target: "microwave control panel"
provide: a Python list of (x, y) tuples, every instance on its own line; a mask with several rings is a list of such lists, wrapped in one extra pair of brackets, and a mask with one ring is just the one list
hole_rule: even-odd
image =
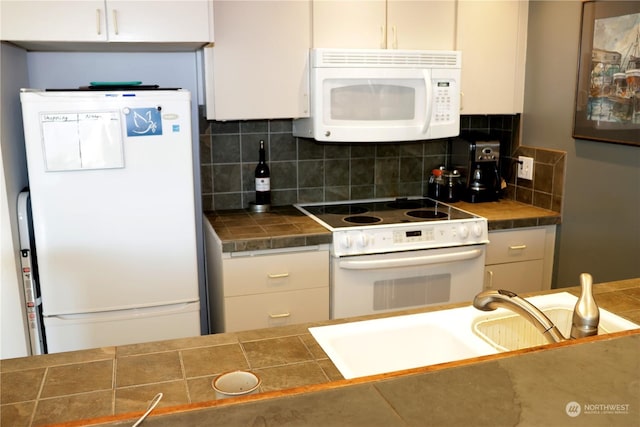
[(454, 93), (453, 87), (456, 83), (452, 80), (434, 80), (433, 83), (434, 109), (432, 116), (432, 118), (436, 124), (448, 123), (454, 121), (457, 116), (457, 110), (458, 108), (455, 102), (453, 93)]

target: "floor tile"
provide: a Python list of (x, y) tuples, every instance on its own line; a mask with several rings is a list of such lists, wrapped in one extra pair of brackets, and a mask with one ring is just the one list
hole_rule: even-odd
[(231, 370), (242, 369), (248, 369), (247, 361), (239, 344), (232, 344), (230, 345), (224, 345), (185, 350), (181, 352), (186, 377), (188, 378), (218, 374)]
[(41, 394), (42, 398), (94, 391), (112, 389), (113, 387), (113, 360), (104, 360), (95, 362), (83, 363), (53, 367), (49, 368), (46, 374), (43, 388)]
[(38, 396), (45, 373), (45, 368), (39, 368), (20, 371), (0, 373), (0, 401), (2, 404), (11, 403), (22, 401), (35, 400)]
[(113, 413), (113, 390), (94, 392), (39, 400), (36, 410), (33, 426), (38, 426), (66, 422), (66, 421), (87, 419), (110, 415)]
[(182, 370), (177, 350), (172, 352), (158, 353), (124, 357), (117, 359), (116, 375), (116, 387), (121, 387), (133, 385), (140, 385), (173, 380), (183, 379)]
[(298, 336), (287, 337), (248, 342), (241, 343), (244, 349), (251, 368), (260, 368), (280, 365), (304, 361), (312, 359), (312, 356)]
[(142, 411), (146, 411), (154, 397), (159, 393), (164, 394), (156, 407), (159, 408), (191, 403), (189, 401), (186, 382), (181, 380), (123, 388), (118, 388), (115, 392), (115, 413), (121, 413)]

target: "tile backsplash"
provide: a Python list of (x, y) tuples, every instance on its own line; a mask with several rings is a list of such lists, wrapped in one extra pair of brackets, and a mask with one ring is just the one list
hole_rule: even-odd
[[(292, 120), (208, 121), (201, 117), (200, 130), (200, 151), (203, 207), (204, 211), (245, 208), (254, 200), (254, 170), (258, 160), (259, 140), (265, 140), (267, 151), (266, 159), (271, 172), (272, 205), (387, 197), (424, 195), (431, 169), (447, 163), (449, 140), (443, 139), (401, 143), (320, 143), (314, 140), (292, 136)], [(501, 153), (511, 153), (518, 148), (518, 141), (519, 115), (493, 115), (489, 116), (461, 116), (461, 129), (490, 132), (501, 140)], [(506, 197), (540, 202), (545, 194), (553, 195), (553, 189), (540, 189), (510, 180)], [(502, 168), (507, 173), (512, 159), (505, 156)]]

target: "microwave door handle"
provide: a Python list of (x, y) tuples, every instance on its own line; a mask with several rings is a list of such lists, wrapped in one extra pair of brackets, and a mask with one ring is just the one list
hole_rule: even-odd
[(474, 259), (483, 254), (483, 249), (477, 249), (465, 250), (451, 253), (416, 256), (410, 256), (393, 259), (361, 260), (355, 259), (339, 260), (339, 268), (350, 270), (368, 270), (403, 267), (420, 266), (446, 263)]
[(423, 70), (423, 75), (426, 92), (425, 101), (425, 114), (423, 126), (422, 130), (422, 134), (426, 134), (428, 130), (431, 118), (433, 105), (433, 91), (431, 79), (431, 71), (427, 69)]

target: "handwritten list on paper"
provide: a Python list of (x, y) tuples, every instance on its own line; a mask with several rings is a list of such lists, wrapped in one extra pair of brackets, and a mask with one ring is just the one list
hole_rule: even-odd
[(120, 168), (124, 167), (123, 139), (119, 111), (99, 111), (98, 112), (64, 113), (44, 113), (40, 115), (46, 170), (51, 171), (82, 170)]

